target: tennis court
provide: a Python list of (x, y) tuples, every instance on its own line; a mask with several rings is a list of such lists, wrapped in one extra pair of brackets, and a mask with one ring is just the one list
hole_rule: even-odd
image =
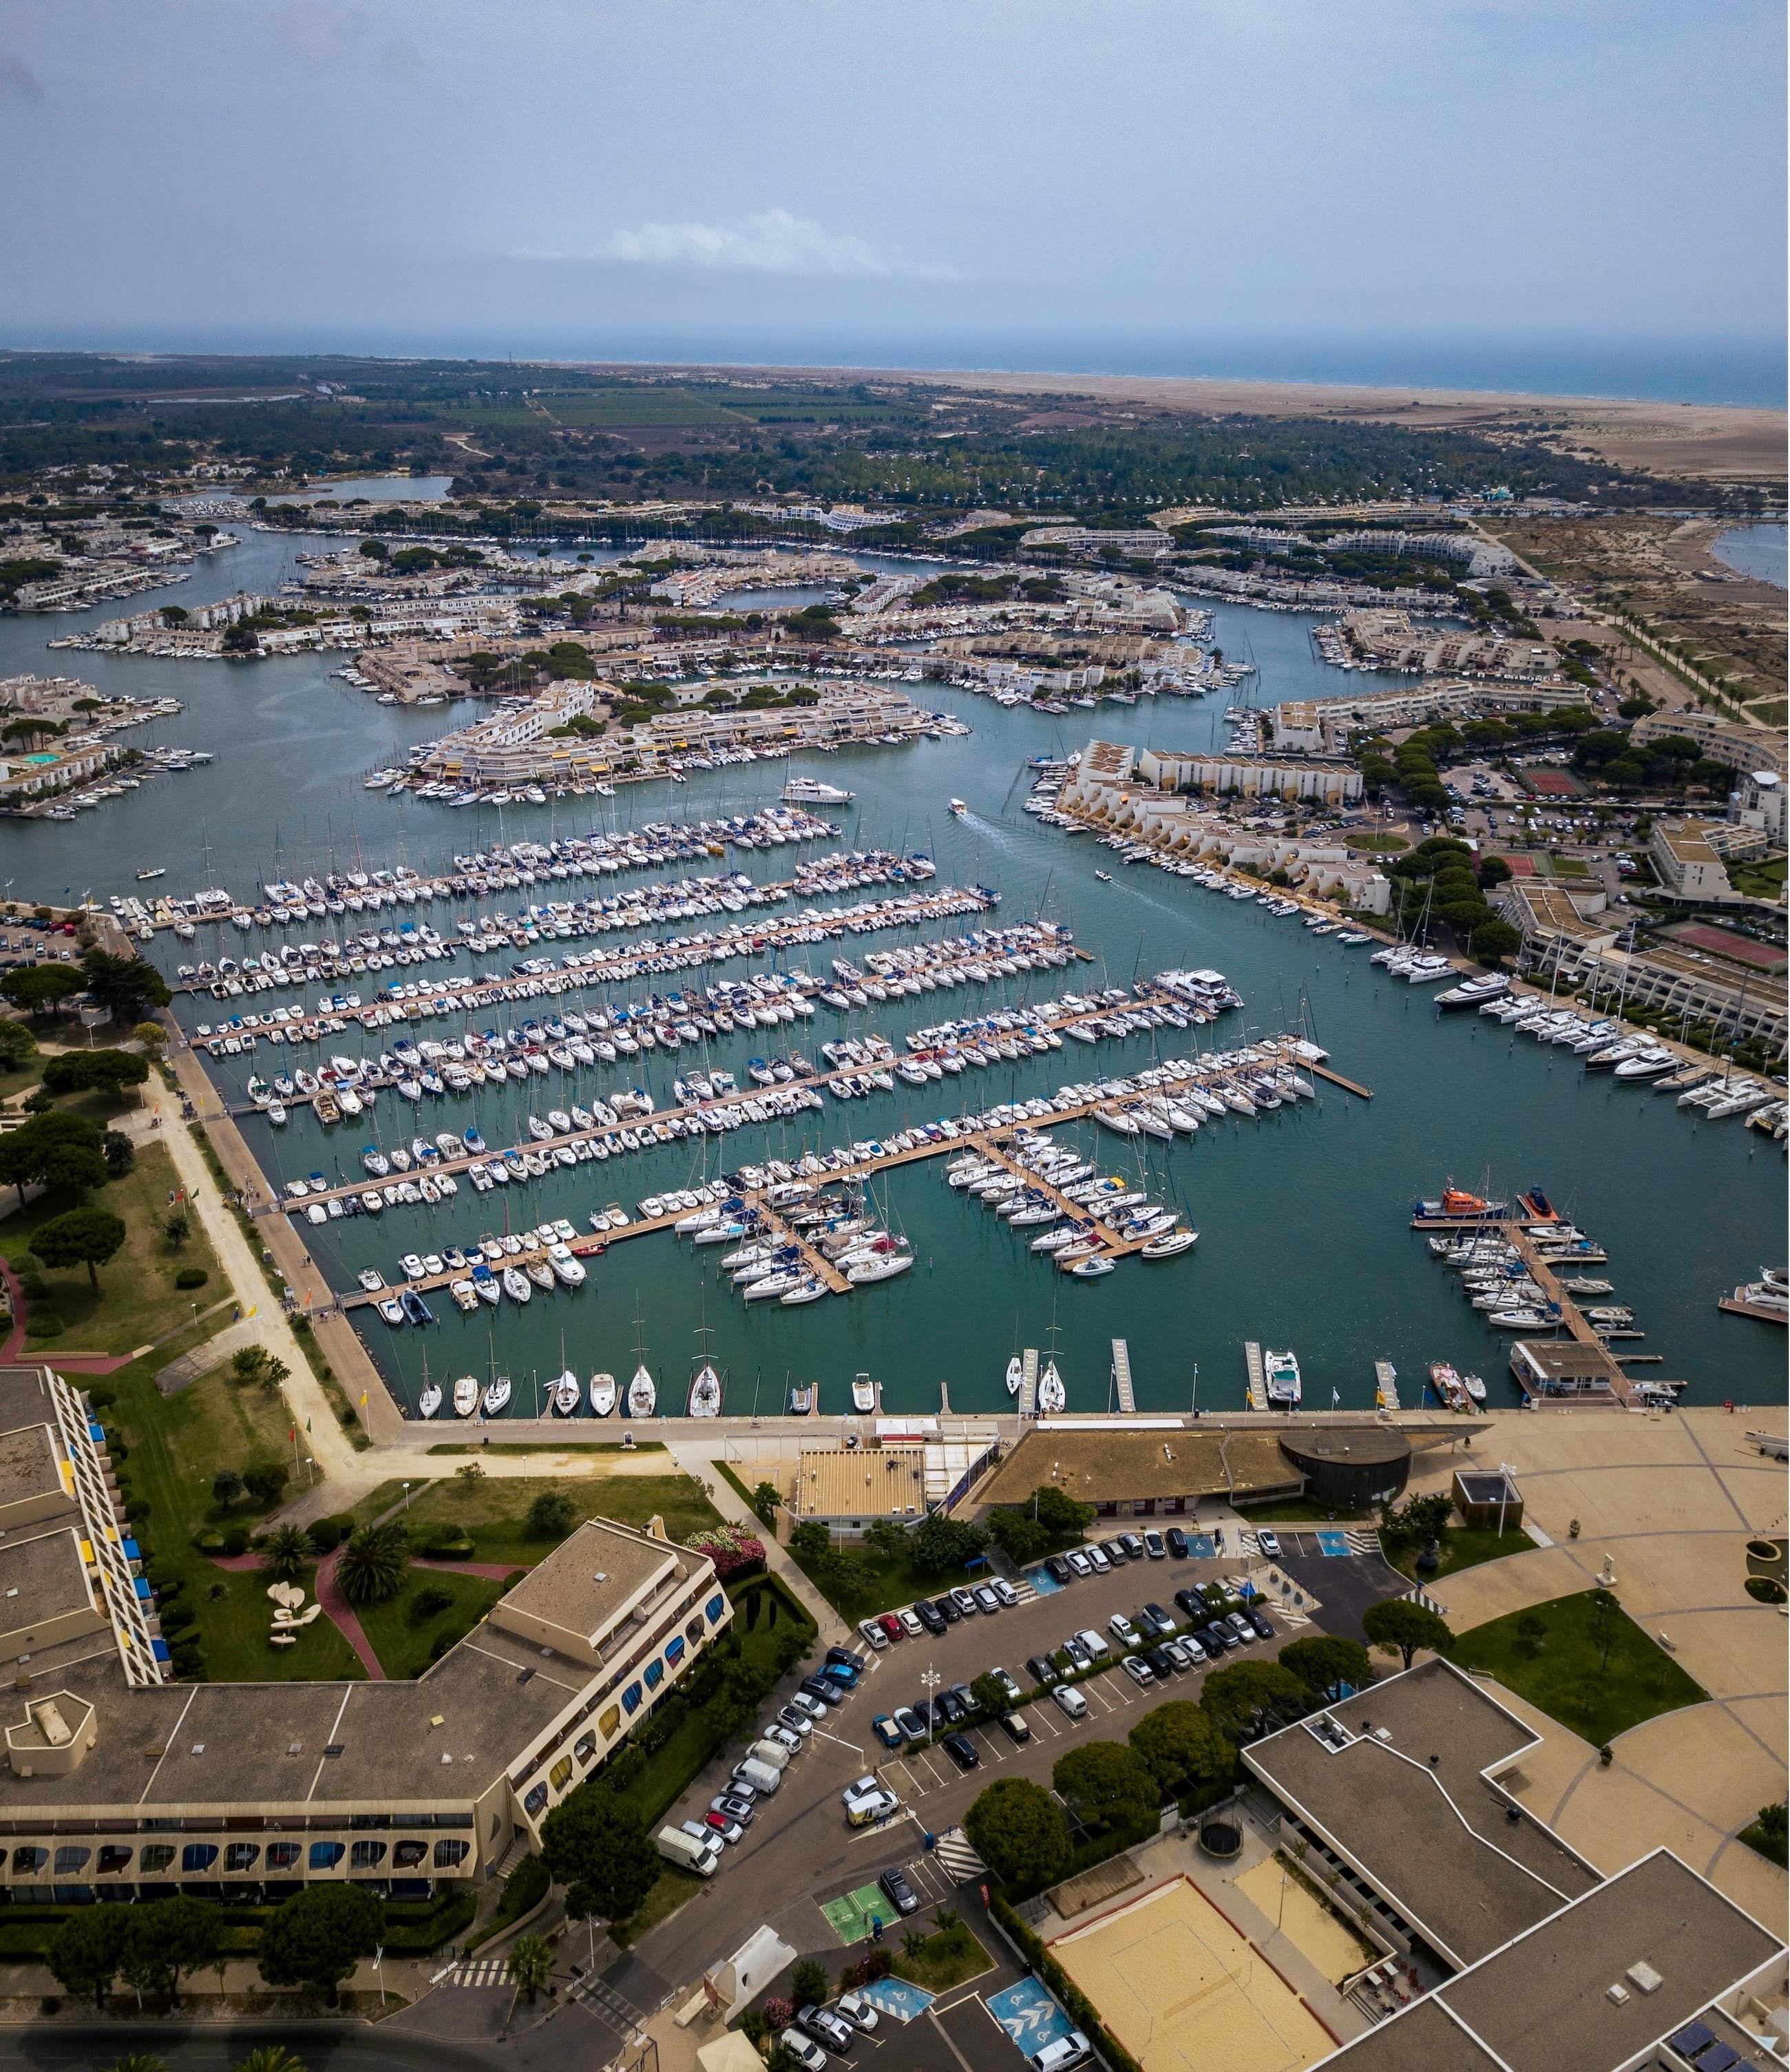
[(842, 1944), (851, 1944), (871, 1937), (873, 1922), (880, 1920), (886, 1930), (894, 1914), (894, 1908), (876, 1885), (872, 1884), (822, 1904), (820, 1908)]
[(1051, 1952), (1099, 2010), (1110, 2030), (1148, 2072), (1300, 2072), (1335, 2046), (1330, 2033), (1267, 1962), (1190, 1884), (1177, 1879), (1086, 1929), (1070, 1931), (1050, 1944)]

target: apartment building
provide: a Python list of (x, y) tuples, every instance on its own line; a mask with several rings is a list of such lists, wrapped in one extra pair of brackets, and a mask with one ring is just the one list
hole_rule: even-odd
[(1656, 820), (1649, 844), (1649, 857), (1662, 887), (1670, 897), (1690, 903), (1718, 903), (1737, 899), (1719, 856), (1710, 839), (1710, 831), (1702, 820), (1669, 821)]
[(250, 1901), (278, 1899), (318, 1879), (363, 1881), (392, 1897), (426, 1897), (439, 1881), (487, 1878), (515, 1844), (538, 1845), (542, 1821), (677, 1686), (733, 1615), (708, 1556), (670, 1544), (655, 1519), (645, 1530), (588, 1519), (420, 1679), (391, 1682), (183, 1684), (172, 1681), (135, 1544), (114, 1513), (116, 1490), (104, 1466), (104, 1434), (72, 1388), (47, 1370), (0, 1369), (0, 1515), (10, 1519), (0, 1571), (6, 1596), (0, 1655), (14, 1670), (0, 1778), (0, 1882), (14, 1903), (67, 1903), (191, 1894)]
[(1559, 685), (1459, 680), (1283, 703), (1265, 712), (1271, 746), (1278, 750), (1312, 754), (1336, 754), (1344, 749), (1350, 735), (1361, 731), (1386, 732), (1513, 712), (1549, 712), (1575, 701), (1577, 694)]
[(1785, 738), (1782, 730), (1748, 726), (1691, 708), (1657, 712), (1643, 716), (1635, 722), (1631, 738), (1638, 746), (1668, 737), (1682, 737), (1694, 742), (1702, 755), (1743, 772), (1771, 771), (1783, 778), (1787, 773)]

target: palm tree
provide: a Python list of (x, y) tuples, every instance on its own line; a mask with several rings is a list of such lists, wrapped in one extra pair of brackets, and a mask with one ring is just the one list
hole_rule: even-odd
[(133, 2052), (125, 2054), (115, 2060), (109, 2066), (102, 2069), (102, 2072), (168, 2072), (166, 2061), (158, 2054), (152, 2052)]
[(408, 1562), (408, 1540), (401, 1524), (395, 1521), (380, 1525), (369, 1525), (358, 1529), (343, 1545), (337, 1574), (344, 1594), (353, 1603), (370, 1603), (390, 1599), (400, 1587)]
[(276, 1527), (269, 1536), (264, 1550), (265, 1566), (279, 1581), (291, 1582), (302, 1572), (314, 1554), (309, 1537), (304, 1529), (289, 1523)]
[(511, 1982), (524, 1993), (531, 2005), (539, 1991), (550, 1982), (553, 1969), (553, 1958), (550, 1946), (543, 1936), (527, 1934), (519, 1937), (509, 1953), (507, 1969)]
[(306, 2072), (302, 2061), (283, 2046), (277, 2045), (266, 2045), (257, 2047), (235, 2062), (231, 2072)]

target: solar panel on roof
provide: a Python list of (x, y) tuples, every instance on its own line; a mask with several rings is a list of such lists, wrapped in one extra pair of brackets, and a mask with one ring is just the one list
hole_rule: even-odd
[(1724, 2042), (1714, 2040), (1694, 2060), (1699, 2072), (1728, 2072), (1741, 2062), (1738, 2054)]
[(1693, 2021), (1670, 2039), (1670, 2046), (1685, 2058), (1694, 2058), (1698, 2053), (1715, 2040), (1713, 2031), (1700, 2021)]

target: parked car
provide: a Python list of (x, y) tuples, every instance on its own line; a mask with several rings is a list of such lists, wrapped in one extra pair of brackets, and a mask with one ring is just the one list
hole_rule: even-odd
[(1100, 1551), (1105, 1554), (1111, 1564), (1115, 1567), (1121, 1564), (1130, 1557), (1121, 1536), (1115, 1536), (1099, 1543)]
[(954, 1727), (961, 1724), (969, 1717), (971, 1708), (954, 1689), (940, 1692), (934, 1700), (935, 1709), (942, 1712), (946, 1721)]
[(745, 1790), (736, 1788), (717, 1796), (711, 1801), (711, 1811), (722, 1815), (743, 1827), (749, 1827), (755, 1815), (754, 1794), (749, 1797)]
[(1134, 1648), (1139, 1644), (1140, 1636), (1137, 1629), (1128, 1617), (1123, 1614), (1115, 1614), (1108, 1620), (1108, 1630), (1124, 1648)]
[(1001, 1601), (991, 1584), (983, 1584), (975, 1587), (971, 1593), (979, 1611), (988, 1615), (996, 1615), (1002, 1608)]
[(1003, 1667), (996, 1666), (987, 1673), (1000, 1684), (1012, 1701), (1017, 1703), (1023, 1695), (1018, 1683)]
[(778, 1723), (804, 1740), (812, 1733), (812, 1720), (806, 1712), (793, 1703), (781, 1708), (777, 1716)]
[(803, 1679), (799, 1690), (827, 1707), (835, 1708), (844, 1703), (846, 1692), (839, 1682), (824, 1676), (816, 1675)]
[(1004, 1608), (1015, 1608), (1020, 1601), (1015, 1587), (1004, 1577), (991, 1577), (989, 1585), (1000, 1605)]
[(1087, 1700), (1080, 1690), (1070, 1685), (1060, 1685), (1051, 1690), (1051, 1697), (1061, 1710), (1072, 1720), (1078, 1720), (1086, 1716), (1088, 1710)]
[(1088, 2062), (1092, 2054), (1087, 2039), (1079, 2030), (1073, 2030), (1066, 2036), (1056, 2039), (1031, 2056), (1028, 2062), (1032, 2072), (1068, 2072)]
[(1135, 1561), (1146, 1559), (1146, 1550), (1143, 1540), (1136, 1533), (1126, 1533), (1119, 1536), (1119, 1540), (1127, 1557)]
[(796, 2016), (797, 2027), (831, 2049), (841, 2054), (850, 2049), (856, 2034), (851, 2025), (831, 2011), (811, 2004), (802, 2008)]
[(888, 1612), (879, 1616), (875, 1622), (883, 1633), (885, 1641), (892, 1642), (904, 1638), (905, 1631), (901, 1618), (894, 1613)]
[(804, 1688), (799, 1688), (791, 1695), (790, 1705), (803, 1712), (812, 1721), (825, 1716), (828, 1705)]
[(1067, 1586), (1071, 1581), (1075, 1572), (1068, 1560), (1061, 1556), (1053, 1556), (1047, 1558), (1044, 1564), (1046, 1572), (1061, 1586)]
[(842, 1795), (849, 1824), (856, 1827), (867, 1825), (898, 1811), (899, 1801), (896, 1794), (870, 1779), (868, 1789), (852, 1787)]
[(1019, 1712), (1008, 1712), (1000, 1716), (998, 1723), (1002, 1730), (1012, 1741), (1019, 1745), (1028, 1744), (1032, 1737), (1030, 1725), (1023, 1714)]
[(1186, 1558), (1189, 1552), (1188, 1536), (1180, 1527), (1170, 1527), (1164, 1535), (1170, 1556), (1178, 1560)]
[(727, 1844), (737, 1844), (744, 1839), (745, 1828), (742, 1823), (723, 1814), (711, 1811), (704, 1816), (704, 1825)]
[(1090, 1659), (1095, 1660), (1103, 1659), (1111, 1652), (1109, 1644), (1102, 1636), (1091, 1628), (1078, 1630), (1074, 1637)]
[(1160, 1644), (1144, 1650), (1143, 1658), (1148, 1664), (1154, 1676), (1160, 1680), (1168, 1681), (1174, 1673), (1176, 1664), (1164, 1646)]
[(1205, 1659), (1204, 1651), (1192, 1635), (1181, 1635), (1164, 1642), (1164, 1646), (1178, 1670), (1189, 1671), (1200, 1664)]
[(806, 1744), (802, 1738), (779, 1722), (767, 1725), (762, 1731), (761, 1739), (769, 1741), (787, 1749), (791, 1755), (800, 1753)]
[(1139, 1624), (1147, 1623), (1156, 1638), (1166, 1638), (1176, 1632), (1176, 1621), (1160, 1604), (1152, 1601), (1144, 1605), (1139, 1615)]
[(908, 1608), (893, 1616), (897, 1618), (905, 1638), (918, 1638), (925, 1629), (924, 1622), (916, 1609)]
[(889, 1643), (889, 1637), (877, 1618), (868, 1618), (860, 1622), (858, 1630), (863, 1634), (867, 1643), (874, 1649), (880, 1651), (886, 1648)]
[(975, 1615), (980, 1609), (975, 1593), (967, 1586), (955, 1586), (949, 1593), (947, 1601), (955, 1605), (961, 1616), (967, 1617)]
[(1035, 1686), (1048, 1686), (1058, 1679), (1061, 1672), (1047, 1656), (1036, 1655), (1027, 1659), (1024, 1665)]
[(944, 1737), (941, 1745), (962, 1771), (967, 1772), (979, 1766), (979, 1756), (972, 1743), (961, 1733), (953, 1733)]
[(878, 2025), (879, 2015), (877, 2008), (860, 1994), (852, 1992), (844, 1995), (835, 2004), (834, 2012), (859, 2033), (872, 2033)]
[(1167, 1548), (1164, 1536), (1161, 1532), (1152, 1529), (1146, 1531), (1142, 1537), (1147, 1556), (1152, 1560), (1166, 1558)]
[(855, 1675), (863, 1667), (861, 1658), (853, 1651), (841, 1646), (834, 1646), (828, 1648), (825, 1659), (827, 1665), (841, 1667), (850, 1669)]
[(964, 1614), (963, 1608), (954, 1594), (948, 1593), (933, 1601), (947, 1625), (955, 1625), (962, 1622)]
[(1258, 1529), (1256, 1535), (1258, 1550), (1266, 1558), (1278, 1560), (1281, 1558), (1282, 1550), (1278, 1537), (1271, 1530)]
[(830, 1680), (848, 1694), (856, 1689), (860, 1673), (858, 1667), (850, 1663), (828, 1661), (820, 1672), (821, 1680)]
[(828, 2062), (827, 2053), (811, 2037), (799, 2029), (792, 2027), (782, 2031), (778, 2041), (803, 2069), (803, 2072), (824, 2072)]
[(1253, 1605), (1246, 1607), (1242, 1615), (1247, 1619), (1258, 1638), (1269, 1639), (1274, 1637), (1275, 1630), (1267, 1616)]
[(907, 1737), (893, 1716), (887, 1714), (876, 1716), (872, 1721), (872, 1730), (885, 1747), (896, 1751), (905, 1745)]
[(1147, 1684), (1153, 1680), (1152, 1672), (1147, 1663), (1140, 1655), (1127, 1655), (1123, 1659), (1120, 1666), (1124, 1673), (1135, 1684), (1141, 1687)]
[(946, 1630), (946, 1621), (937, 1604), (928, 1599), (918, 1600), (913, 1609), (914, 1614), (925, 1629), (936, 1637), (942, 1635)]
[(1093, 1658), (1078, 1636), (1072, 1636), (1063, 1643), (1060, 1652), (1067, 1658), (1071, 1671), (1078, 1671), (1085, 1670), (1090, 1666)]
[(901, 1916), (909, 1915), (918, 1910), (919, 1901), (901, 1868), (891, 1868), (881, 1873), (877, 1881), (881, 1889)]
[(1086, 1550), (1085, 1557), (1095, 1573), (1110, 1572), (1112, 1563), (1104, 1548), (1099, 1545), (1093, 1545)]
[(1197, 1591), (1190, 1588), (1184, 1588), (1175, 1593), (1175, 1602), (1189, 1618), (1197, 1624), (1205, 1624), (1208, 1615), (1204, 1601)]
[(926, 1738), (930, 1728), (926, 1719), (911, 1707), (902, 1707), (893, 1715), (894, 1723), (909, 1741), (917, 1741)]
[(1229, 1614), (1228, 1623), (1239, 1645), (1246, 1645), (1252, 1642), (1258, 1637), (1249, 1618), (1242, 1611)]
[(1226, 1627), (1216, 1622), (1211, 1622), (1197, 1630), (1196, 1634), (1209, 1656), (1217, 1659), (1237, 1645), (1235, 1638)]

